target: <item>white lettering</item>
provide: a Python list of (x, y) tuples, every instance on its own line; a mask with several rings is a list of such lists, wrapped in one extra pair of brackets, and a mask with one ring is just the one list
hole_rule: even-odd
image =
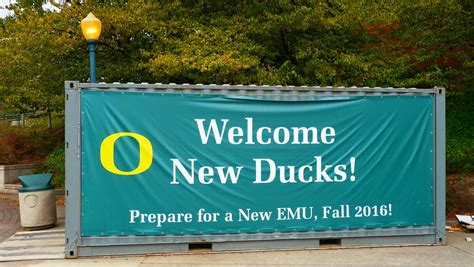
[(179, 183), (176, 179), (177, 175), (176, 174), (176, 166), (180, 172), (187, 181), (190, 184), (194, 184), (194, 162), (198, 159), (189, 159), (189, 160), (191, 163), (191, 168), (190, 172), (188, 172), (182, 163), (177, 159), (171, 159), (171, 160), (173, 163), (173, 179), (171, 183), (172, 184), (179, 184)]
[[(269, 159), (254, 159), (254, 160), (256, 163), (256, 168), (255, 181), (252, 183), (270, 183), (275, 179), (276, 171), (276, 166), (273, 160)], [(262, 161), (268, 162), (267, 163), (269, 167), (269, 176), (265, 179), (267, 180), (262, 180)]]
[(197, 124), (202, 144), (207, 144), (210, 134), (211, 130), (213, 133), (214, 139), (216, 143), (217, 144), (221, 144), (225, 129), (227, 124), (229, 120), (227, 119), (220, 119), (223, 124), (222, 128), (220, 132), (215, 119), (212, 119), (207, 130), (207, 132), (205, 132), (203, 122), (204, 124), (205, 119), (195, 119), (195, 120)]
[[(334, 143), (335, 139), (335, 132), (334, 128), (330, 127), (324, 127), (321, 132), (321, 141), (325, 144), (330, 144)], [(327, 139), (327, 137), (332, 137), (329, 139)]]

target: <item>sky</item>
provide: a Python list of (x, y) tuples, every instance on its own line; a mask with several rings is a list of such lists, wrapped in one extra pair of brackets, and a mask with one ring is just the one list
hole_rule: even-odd
[(11, 3), (16, 1), (12, 0), (0, 0), (0, 18), (2, 18), (6, 17), (9, 13), (9, 11), (5, 9), (5, 6), (9, 5)]
[[(12, 13), (9, 10), (5, 9), (5, 7), (13, 3), (16, 3), (16, 0), (0, 0), (0, 18), (3, 18), (7, 16)], [(48, 3), (43, 5), (43, 8), (53, 10), (56, 8)]]

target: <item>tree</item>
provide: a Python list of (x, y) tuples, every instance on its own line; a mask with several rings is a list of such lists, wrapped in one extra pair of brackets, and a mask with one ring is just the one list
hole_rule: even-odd
[[(87, 47), (80, 31), (79, 23), (91, 10), (103, 23), (103, 32), (97, 48), (97, 77), (99, 82), (147, 82), (259, 84), (406, 87), (428, 88), (435, 86), (445, 86), (456, 101), (448, 101), (450, 110), (461, 104), (467, 106), (458, 112), (448, 112), (449, 125), (461, 123), (474, 116), (469, 104), (473, 102), (473, 94), (465, 91), (474, 89), (473, 79), (474, 23), (472, 14), (473, 0), (399, 0), (395, 1), (311, 0), (244, 1), (226, 0), (175, 0), (157, 1), (135, 0), (85, 0), (56, 4), (58, 12), (43, 10), (43, 0), (22, 0), (10, 7), (14, 15), (0, 20), (0, 89), (1, 109), (19, 112), (42, 111), (49, 113), (63, 109), (63, 81), (68, 80), (88, 81), (88, 64)], [(472, 161), (469, 157), (474, 149), (471, 127), (450, 127), (448, 134), (448, 157), (456, 158), (457, 166)]]
[[(58, 5), (59, 12), (44, 11), (40, 4), (45, 1), (24, 0), (11, 7), (15, 15), (4, 19), (0, 36), (0, 86), (23, 97), (10, 97), (10, 106), (18, 106), (15, 99), (31, 103), (30, 109), (50, 111), (55, 104), (50, 100), (63, 97), (63, 80), (79, 80), (85, 82), (88, 76), (87, 49), (79, 27), (79, 21), (91, 11), (103, 21), (103, 32), (97, 50), (97, 63), (98, 81), (117, 82), (235, 83), (313, 85), (432, 87), (436, 85), (445, 86), (452, 90), (461, 90), (472, 86), (472, 41), (473, 31), (472, 8), (468, 1), (447, 0), (425, 1), (391, 1), (371, 4), (358, 1), (307, 0), (249, 1), (214, 0), (202, 1), (165, 1), (157, 2), (140, 0), (92, 1), (75, 1)], [(26, 100), (25, 91), (38, 98), (43, 97), (41, 101)]]

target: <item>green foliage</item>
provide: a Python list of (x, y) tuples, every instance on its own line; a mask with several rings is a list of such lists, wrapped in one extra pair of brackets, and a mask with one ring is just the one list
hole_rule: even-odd
[(464, 173), (474, 171), (474, 140), (473, 136), (474, 130), (474, 89), (463, 92), (450, 93), (447, 97), (447, 117), (446, 124), (447, 146), (446, 156), (447, 160), (447, 168), (449, 172), (462, 172)]
[(48, 156), (45, 161), (44, 167), (39, 171), (43, 172), (53, 173), (52, 184), (57, 188), (64, 188), (65, 178), (65, 150), (63, 144), (52, 151)]
[[(22, 95), (25, 91), (50, 101), (46, 96), (61, 96), (65, 79), (86, 81), (88, 76), (87, 49), (80, 31), (79, 21), (91, 11), (103, 21), (103, 32), (97, 50), (98, 81), (111, 82), (163, 82), (319, 85), (425, 87), (444, 86), (452, 90), (460, 90), (472, 85), (472, 49), (473, 23), (471, 6), (464, 1), (449, 0), (445, 1), (388, 1), (380, 3), (369, 3), (358, 1), (190, 1), (133, 1), (81, 1), (59, 5), (60, 13), (39, 10), (37, 5), (43, 1), (21, 1), (12, 8), (16, 15), (5, 20), (3, 29), (0, 33), (0, 57), (5, 59), (0, 64), (0, 84), (12, 88), (22, 87), (27, 89), (11, 91)], [(33, 106), (42, 108), (56, 106), (44, 101)], [(18, 97), (9, 102), (17, 102)]]
[[(450, 93), (462, 92), (474, 87), (473, 62), (474, 25), (472, 0), (433, 0), (365, 1), (299, 0), (253, 1), (216, 0), (198, 1), (93, 0), (56, 4), (60, 12), (44, 11), (41, 6), (43, 0), (23, 0), (10, 6), (15, 14), (0, 21), (0, 109), (13, 112), (40, 111), (61, 111), (63, 107), (63, 80), (78, 80), (86, 83), (88, 76), (88, 62), (87, 49), (78, 23), (91, 11), (103, 21), (103, 30), (97, 49), (97, 77), (99, 82), (147, 82), (259, 84), (406, 87), (428, 88), (435, 86), (445, 86)], [(473, 142), (472, 131), (472, 110), (467, 109), (466, 98), (451, 95), (448, 103), (447, 132), (447, 157), (449, 170), (472, 169)]]

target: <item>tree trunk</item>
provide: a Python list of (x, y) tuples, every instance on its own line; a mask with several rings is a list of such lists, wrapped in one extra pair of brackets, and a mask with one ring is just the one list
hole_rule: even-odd
[(24, 113), (21, 114), (20, 123), (21, 127), (24, 127), (25, 125), (25, 117)]
[(47, 114), (48, 122), (48, 129), (51, 130), (52, 128), (52, 122), (51, 113), (49, 110)]

